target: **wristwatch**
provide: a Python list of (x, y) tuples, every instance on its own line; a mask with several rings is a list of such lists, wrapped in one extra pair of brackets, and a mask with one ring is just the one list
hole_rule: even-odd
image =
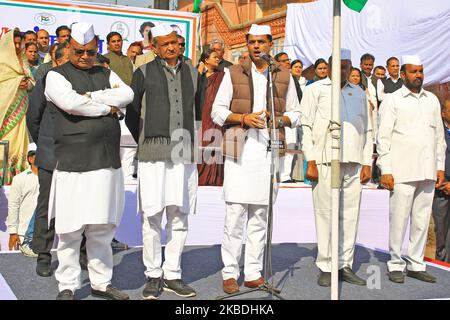
[(278, 128), (282, 128), (284, 125), (284, 123), (281, 117), (279, 120), (278, 118)]

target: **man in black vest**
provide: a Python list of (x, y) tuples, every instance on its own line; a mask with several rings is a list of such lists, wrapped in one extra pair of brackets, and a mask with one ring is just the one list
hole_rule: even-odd
[(112, 249), (110, 245), (122, 215), (124, 207), (124, 185), (120, 159), (120, 127), (117, 115), (123, 107), (133, 100), (133, 92), (114, 72), (94, 64), (99, 42), (90, 23), (78, 23), (73, 26), (69, 57), (70, 62), (51, 70), (46, 77), (45, 95), (54, 115), (54, 138), (56, 167), (53, 176), (49, 206), (49, 218), (55, 217), (55, 230), (59, 237), (59, 241), (57, 253), (59, 262), (55, 275), (59, 288), (58, 300), (70, 300), (74, 299), (74, 291), (81, 286), (80, 278), (79, 251), (83, 231), (87, 239), (88, 267), (92, 295), (107, 299), (122, 300), (129, 299), (128, 295), (115, 288), (111, 284), (113, 265)]
[[(38, 174), (39, 180), (39, 194), (36, 212), (33, 237), (33, 249), (38, 255), (36, 268), (36, 272), (39, 276), (48, 277), (52, 275), (51, 263), (52, 257), (50, 252), (53, 245), (55, 232), (53, 219), (48, 224), (48, 207), (50, 190), (53, 172), (56, 165), (54, 157), (53, 120), (54, 116), (51, 112), (51, 109), (46, 107), (47, 101), (44, 94), (45, 86), (45, 78), (50, 69), (43, 74), (42, 79), (38, 80), (30, 96), (30, 102), (26, 118), (27, 126), (31, 136), (37, 145), (36, 160), (36, 164), (39, 168)], [(62, 65), (69, 61), (68, 54), (70, 53), (62, 43), (56, 50), (55, 55), (55, 59), (57, 66)], [(86, 255), (85, 241), (83, 241), (80, 253), (80, 265), (87, 266)]]
[(443, 187), (436, 189), (434, 197), (432, 210), (435, 228), (436, 240), (436, 260), (442, 261), (450, 264), (450, 184), (448, 181), (450, 181), (450, 99), (447, 99), (442, 107), (441, 114), (443, 119), (444, 125), (446, 145), (447, 145), (445, 159), (445, 178), (446, 182)]
[(389, 74), (389, 78), (383, 78), (378, 80), (377, 87), (377, 97), (380, 102), (383, 101), (385, 94), (393, 93), (399, 89), (403, 86), (403, 82), (400, 77), (399, 72), (400, 68), (399, 61), (396, 57), (391, 57), (386, 61), (386, 66)]
[[(161, 24), (152, 28), (153, 44), (158, 56), (155, 60), (140, 67), (134, 73), (131, 86), (135, 94), (133, 102), (127, 107), (126, 123), (135, 140), (138, 144), (138, 156), (139, 210), (142, 214), (143, 258), (147, 282), (142, 293), (142, 298), (151, 300), (158, 299), (163, 290), (172, 292), (182, 297), (191, 297), (196, 295), (196, 291), (181, 280), (181, 256), (188, 233), (188, 215), (194, 212), (195, 208), (198, 175), (197, 166), (193, 161), (194, 118), (195, 120), (194, 103), (198, 72), (193, 66), (182, 61), (179, 57), (179, 46), (176, 33), (169, 25)], [(161, 237), (162, 233), (161, 222), (165, 211), (167, 219), (166, 232), (165, 260), (162, 264)]]

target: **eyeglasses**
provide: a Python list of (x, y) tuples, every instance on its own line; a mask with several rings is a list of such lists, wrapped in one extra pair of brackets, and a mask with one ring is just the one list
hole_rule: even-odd
[(74, 49), (73, 51), (75, 55), (79, 56), (83, 56), (85, 53), (89, 56), (91, 57), (96, 55), (97, 54), (97, 50), (88, 50)]
[(179, 45), (184, 47), (185, 45), (184, 41), (183, 43), (179, 43)]

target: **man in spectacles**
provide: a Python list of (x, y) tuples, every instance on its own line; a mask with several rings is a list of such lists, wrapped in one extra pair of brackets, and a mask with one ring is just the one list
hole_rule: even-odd
[(219, 71), (224, 71), (224, 68), (227, 68), (233, 65), (234, 64), (229, 61), (228, 61), (223, 58), (224, 56), (225, 51), (224, 48), (224, 44), (221, 40), (217, 39), (214, 39), (210, 45), (210, 49), (214, 50), (218, 55), (220, 60), (219, 65), (217, 69)]
[(59, 242), (57, 252), (59, 264), (55, 274), (59, 289), (58, 300), (73, 300), (75, 290), (81, 287), (79, 256), (83, 231), (87, 240), (88, 268), (92, 295), (105, 299), (122, 300), (129, 299), (128, 295), (112, 286), (113, 260), (111, 244), (124, 209), (124, 187), (120, 156), (120, 126), (117, 115), (134, 97), (133, 90), (122, 81), (118, 75), (109, 69), (94, 65), (100, 39), (95, 35), (92, 23), (79, 23), (73, 24), (69, 55), (69, 62), (50, 71), (46, 78), (45, 95), (49, 106), (54, 112), (54, 154), (56, 163), (50, 195), (49, 214), (51, 218), (55, 218), (55, 230), (59, 237)]
[(291, 68), (290, 63), (291, 62), (287, 53), (283, 52), (281, 52), (276, 55), (275, 55), (274, 59), (278, 62), (283, 66), (288, 69), (290, 69)]
[(180, 51), (179, 56), (182, 62), (188, 63), (188, 64), (192, 65), (192, 61), (191, 59), (184, 55), (186, 46), (186, 42), (184, 37), (179, 34), (177, 34), (177, 39)]

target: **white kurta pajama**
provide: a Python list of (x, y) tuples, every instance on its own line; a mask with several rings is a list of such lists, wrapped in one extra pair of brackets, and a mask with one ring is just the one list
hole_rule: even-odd
[[(142, 213), (143, 225), (143, 238), (144, 246), (143, 257), (146, 268), (145, 274), (147, 278), (158, 278), (162, 276), (168, 280), (181, 279), (181, 256), (187, 236), (188, 226), (188, 215), (195, 212), (198, 181), (197, 164), (173, 163), (159, 161), (157, 162), (139, 162), (138, 171), (139, 180), (138, 203), (138, 210)], [(162, 232), (161, 225), (163, 212), (166, 210), (167, 222), (165, 230), (166, 234), (165, 260), (162, 266), (161, 243)]]
[[(244, 273), (246, 282), (258, 279), (261, 275), (264, 243), (266, 231), (267, 217), (267, 208), (269, 203), (270, 185), (270, 172), (271, 154), (268, 149), (269, 134), (267, 128), (261, 129), (249, 128), (247, 137), (240, 160), (236, 162), (225, 157), (224, 172), (224, 199), (226, 203), (226, 213), (224, 237), (222, 245), (222, 258), (225, 266), (221, 274), (225, 280), (231, 278), (237, 279), (239, 275), (239, 262), (242, 246), (245, 215), (248, 214), (247, 231), (247, 238)], [(211, 116), (214, 123), (223, 126), (227, 118), (231, 114), (230, 105), (233, 95), (233, 87), (229, 71), (225, 68), (225, 74), (213, 104)], [(267, 73), (259, 73), (252, 62), (253, 98), (253, 113), (262, 111), (266, 109), (266, 103)], [(284, 115), (290, 118), (292, 127), (296, 127), (299, 123), (299, 105), (295, 85), (292, 78), (290, 80), (286, 100), (286, 111)], [(266, 118), (264, 112), (262, 117)]]
[[(342, 88), (341, 99), (341, 154), (340, 159), (341, 165), (340, 178), (341, 184), (339, 218), (340, 235), (339, 240), (339, 269), (346, 267), (352, 267), (359, 215), (361, 192), (360, 173), (363, 165), (371, 166), (373, 141), (371, 121), (368, 114), (369, 110), (365, 92), (359, 87), (348, 83)], [(313, 183), (313, 197), (318, 249), (316, 264), (322, 272), (331, 272), (331, 168), (331, 137), (328, 131), (331, 115), (331, 81), (328, 77), (312, 84), (305, 89), (301, 105), (301, 121), (303, 130), (302, 147), (306, 161), (316, 161), (318, 172), (318, 181)]]
[[(381, 170), (381, 175), (392, 174), (394, 179), (394, 189), (390, 196), (390, 231), (389, 244), (391, 259), (388, 263), (388, 271), (404, 271), (405, 267), (412, 271), (424, 271), (426, 266), (423, 260), (434, 194), (434, 187), (438, 170), (445, 171), (445, 154), (446, 146), (440, 111), (440, 103), (435, 95), (422, 89), (418, 94), (412, 93), (405, 85), (402, 88), (391, 94), (385, 95), (379, 111), (379, 128), (377, 142), (378, 159), (377, 164)], [(402, 244), (409, 218), (411, 223), (408, 250), (405, 263), (401, 256)]]
[[(73, 291), (81, 286), (80, 279), (81, 269), (78, 261), (81, 238), (83, 229), (88, 240), (86, 244), (88, 255), (88, 268), (92, 288), (98, 290), (105, 291), (107, 285), (111, 283), (113, 263), (110, 243), (114, 236), (116, 228), (122, 217), (124, 206), (124, 182), (122, 169), (105, 168), (86, 172), (71, 172), (54, 170), (49, 202), (49, 221), (55, 217), (55, 230), (59, 237), (58, 252), (59, 266), (54, 276), (58, 279), (60, 291), (67, 289)], [(58, 73), (50, 71), (47, 76), (45, 94), (48, 100), (69, 114), (90, 117), (106, 116), (110, 111), (112, 106), (123, 108), (132, 101), (133, 92), (112, 70), (109, 80), (112, 89), (108, 89), (92, 92), (89, 97), (77, 94), (68, 80)]]
[[(146, 269), (144, 273), (147, 278), (158, 278), (162, 277), (167, 280), (182, 279), (181, 259), (188, 232), (188, 214), (195, 213), (198, 182), (197, 164), (187, 159), (187, 154), (191, 152), (190, 140), (183, 136), (183, 142), (176, 132), (184, 127), (179, 123), (180, 127), (171, 132), (171, 144), (175, 144), (170, 147), (171, 156), (165, 159), (155, 161), (139, 159), (138, 170), (138, 211), (142, 214), (143, 252), (143, 259)], [(177, 102), (182, 99), (181, 67), (178, 63), (176, 67), (170, 67), (165, 60), (161, 60), (169, 88), (181, 95), (174, 104), (168, 96), (171, 113), (183, 104)], [(165, 260), (162, 262), (162, 251), (161, 247), (162, 229), (161, 225), (164, 212), (166, 213), (167, 223), (165, 227), (166, 244), (165, 249)], [(145, 119), (148, 105), (140, 105), (142, 111), (141, 117)], [(156, 153), (159, 147), (152, 145), (149, 152)], [(144, 144), (140, 144), (140, 151), (148, 147)], [(168, 150), (164, 148), (160, 149), (164, 154)], [(146, 102), (146, 94), (143, 94), (143, 101)], [(194, 91), (196, 82), (193, 77)], [(178, 84), (181, 92), (177, 92)], [(144, 132), (146, 128), (141, 128)]]

